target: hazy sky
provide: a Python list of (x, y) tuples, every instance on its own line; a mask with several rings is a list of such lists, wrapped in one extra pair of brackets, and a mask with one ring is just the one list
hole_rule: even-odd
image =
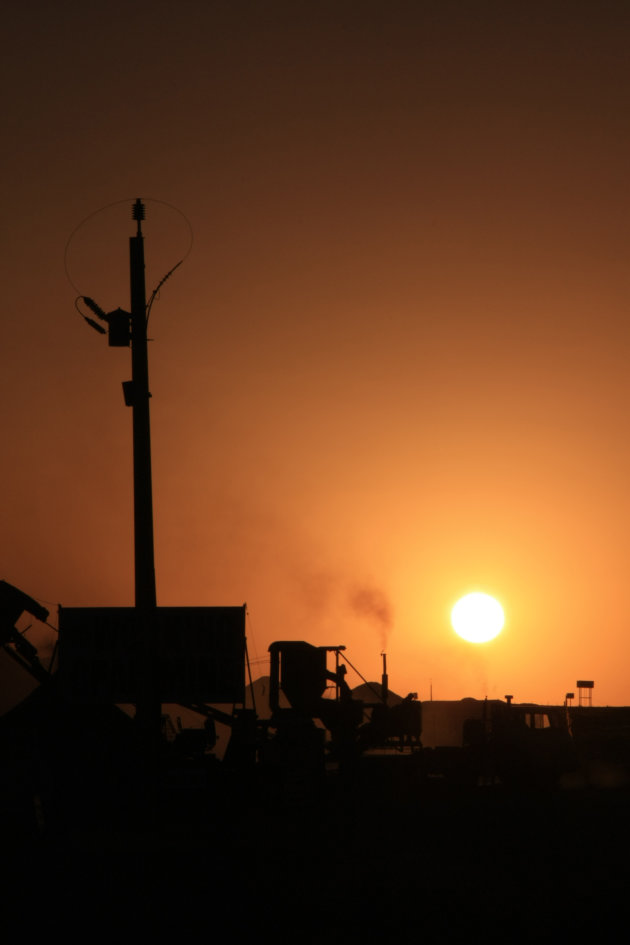
[[(443, 699), (513, 693), (517, 701), (560, 701), (580, 677), (595, 679), (594, 702), (628, 704), (630, 419), (629, 330), (630, 6), (624, 2), (480, 2), (135, 0), (26, 2), (4, 13), (2, 58), (4, 340), (0, 349), (3, 440), (0, 576), (54, 607), (133, 604), (131, 418), (119, 384), (130, 377), (129, 351), (110, 348), (73, 309), (76, 294), (93, 295), (105, 309), (129, 306), (127, 249), (133, 199), (144, 197), (148, 291), (193, 246), (153, 307), (149, 328), (158, 604), (248, 604), (250, 654), (260, 672), (272, 639), (305, 639), (316, 644), (346, 644), (349, 657), (368, 678), (378, 678), (385, 647), (392, 689)], [(503, 603), (507, 619), (503, 635), (481, 648), (462, 642), (449, 629), (450, 607), (467, 590), (487, 590)]]

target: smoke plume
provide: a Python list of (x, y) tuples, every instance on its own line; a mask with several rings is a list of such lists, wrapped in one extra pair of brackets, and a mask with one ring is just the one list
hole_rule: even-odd
[(386, 648), (387, 638), (393, 622), (393, 614), (390, 602), (386, 594), (378, 588), (367, 586), (358, 586), (349, 591), (349, 605), (353, 613), (358, 616), (368, 618), (376, 628), (380, 635), (382, 649)]

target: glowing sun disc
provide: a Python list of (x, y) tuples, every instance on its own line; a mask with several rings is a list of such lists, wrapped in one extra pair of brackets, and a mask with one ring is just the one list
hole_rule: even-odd
[(464, 640), (474, 643), (485, 643), (495, 638), (501, 631), (504, 625), (504, 612), (498, 601), (489, 595), (479, 592), (475, 592), (462, 597), (454, 606), (451, 613), (451, 624), (456, 633)]

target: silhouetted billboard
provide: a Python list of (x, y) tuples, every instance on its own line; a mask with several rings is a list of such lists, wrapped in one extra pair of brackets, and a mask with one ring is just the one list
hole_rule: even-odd
[[(161, 702), (241, 703), (244, 696), (245, 606), (237, 607), (158, 607), (150, 618), (153, 624), (149, 629), (158, 693)], [(78, 703), (135, 703), (138, 699), (138, 689), (143, 658), (142, 631), (135, 608), (59, 608), (59, 682), (66, 700)]]

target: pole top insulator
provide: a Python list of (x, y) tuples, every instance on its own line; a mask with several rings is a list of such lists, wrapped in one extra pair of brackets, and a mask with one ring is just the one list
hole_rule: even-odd
[(138, 222), (145, 219), (145, 206), (139, 197), (135, 202), (133, 206), (132, 219), (138, 221)]

